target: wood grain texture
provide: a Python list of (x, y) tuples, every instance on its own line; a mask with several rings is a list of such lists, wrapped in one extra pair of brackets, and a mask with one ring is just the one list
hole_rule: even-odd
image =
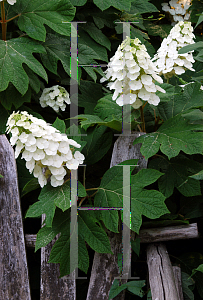
[[(138, 236), (140, 239), (140, 243), (150, 243), (164, 241), (173, 240), (186, 239), (199, 238), (198, 228), (197, 227), (197, 223), (193, 223), (188, 225), (172, 226), (156, 228), (145, 229), (141, 229), (139, 234)], [(26, 247), (34, 248), (35, 247), (36, 239), (36, 234), (25, 234), (25, 237)]]
[(22, 299), (31, 300), (26, 253), (22, 220), (22, 216), (18, 186), (16, 162), (14, 156), (14, 152), (5, 135), (0, 135), (0, 174), (4, 176), (4, 177), (0, 179), (0, 279), (0, 299), (5, 300), (14, 300)]
[(181, 268), (177, 266), (173, 266), (173, 270), (175, 282), (177, 291), (178, 292), (179, 300), (184, 300), (182, 286)]
[(186, 225), (172, 226), (156, 228), (146, 229), (141, 229), (138, 237), (140, 238), (140, 242), (143, 243), (149, 243), (161, 241), (177, 240), (184, 239), (198, 238), (199, 236), (197, 225), (197, 223), (193, 223), (193, 224)]
[[(61, 278), (59, 278), (60, 274), (59, 268), (59, 264), (52, 263), (48, 263), (49, 258), (51, 251), (52, 248), (54, 244), (59, 237), (59, 235), (57, 235), (46, 247), (42, 247), (41, 250), (41, 272), (40, 295), (40, 300), (66, 300), (64, 299), (76, 300), (76, 280), (69, 279), (67, 275)], [(42, 215), (42, 224), (44, 220), (46, 215)]]
[[(109, 254), (102, 254), (95, 252), (88, 291), (86, 300), (108, 300), (109, 292), (114, 280), (114, 278), (119, 276), (118, 261), (117, 257), (118, 253), (122, 253), (122, 231), (118, 234), (106, 230), (108, 236), (110, 241), (112, 251), (115, 255)], [(145, 133), (136, 132), (129, 136), (120, 136), (116, 141), (114, 145), (110, 167), (112, 167), (126, 160), (133, 159), (139, 159), (138, 163), (137, 172), (141, 169), (147, 167), (147, 162), (140, 152), (141, 144), (133, 145), (135, 138)], [(120, 294), (115, 297), (114, 296), (114, 300), (124, 300), (126, 290), (123, 290)], [(131, 231), (131, 237), (134, 241), (135, 233)], [(130, 271), (131, 261), (128, 261), (127, 267)], [(122, 284), (127, 282), (127, 279), (122, 279)]]
[(149, 280), (151, 291), (152, 296), (152, 300), (180, 300), (179, 297), (175, 282), (173, 270), (165, 245), (161, 244), (155, 245), (157, 244), (150, 244), (147, 248), (147, 261), (149, 273)]

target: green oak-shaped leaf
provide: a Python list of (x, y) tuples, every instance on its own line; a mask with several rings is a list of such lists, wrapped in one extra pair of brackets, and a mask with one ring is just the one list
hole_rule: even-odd
[(203, 132), (197, 132), (203, 130), (203, 126), (196, 124), (190, 124), (190, 122), (182, 117), (179, 113), (178, 115), (174, 117), (169, 119), (155, 132), (144, 135), (138, 138), (134, 142), (133, 144), (142, 143), (141, 152), (146, 159), (156, 154), (160, 150), (170, 159), (178, 155), (181, 150), (187, 154), (202, 154), (203, 148)]
[[(131, 229), (138, 233), (142, 222), (142, 214), (151, 219), (155, 219), (158, 218), (162, 215), (168, 213), (168, 209), (166, 207), (164, 203), (165, 197), (159, 192), (155, 190), (148, 190), (144, 189), (144, 187), (151, 184), (157, 180), (163, 174), (156, 170), (148, 169), (143, 169), (135, 175), (131, 175), (131, 186), (129, 187), (131, 191), (131, 218), (132, 224)], [(101, 184), (95, 197), (94, 205), (97, 207), (123, 207), (123, 189), (128, 187), (124, 187), (123, 176), (123, 168), (120, 166), (114, 166), (105, 173), (101, 181)], [(111, 213), (112, 215), (113, 210), (108, 210), (108, 216), (105, 211), (100, 211), (102, 220), (107, 228), (110, 229), (112, 226)]]
[(59, 60), (62, 64), (64, 69), (69, 76), (70, 74), (70, 42), (69, 38), (50, 33), (48, 33), (46, 37), (46, 39), (44, 43), (42, 43), (46, 51), (46, 53), (42, 53), (41, 56), (42, 61), (45, 67), (51, 72), (55, 74), (57, 74), (57, 65)]
[[(71, 241), (70, 232), (70, 209), (64, 212), (58, 209), (57, 208), (53, 221), (52, 228), (45, 226), (38, 231), (35, 252), (40, 248), (45, 246), (61, 231), (61, 236), (55, 243), (51, 251), (49, 262), (56, 263), (60, 263), (60, 277), (70, 274), (70, 271), (74, 270), (70, 269), (70, 239)], [(99, 253), (112, 253), (108, 237), (104, 230), (100, 226), (95, 223), (98, 221), (94, 215), (94, 211), (79, 211), (78, 215), (78, 267), (87, 274), (87, 272), (89, 265), (89, 260), (88, 253), (86, 248), (85, 241), (89, 244), (91, 248)], [(73, 268), (77, 267), (74, 263)], [(73, 260), (73, 256), (71, 259)]]
[[(94, 107), (96, 106), (97, 102), (103, 95), (102, 88), (101, 84), (95, 83), (91, 81), (82, 80), (80, 83), (79, 89), (81, 93), (81, 94), (78, 95), (78, 105), (85, 108), (85, 114), (93, 114), (94, 112)], [(93, 95), (92, 90), (96, 91), (95, 92)]]
[(133, 2), (132, 0), (130, 12), (132, 14), (140, 14), (152, 12), (159, 12), (157, 8), (153, 4), (148, 1), (150, 0), (134, 0)]
[(186, 197), (189, 197), (201, 195), (200, 182), (194, 179), (187, 177), (191, 174), (202, 170), (202, 164), (199, 163), (182, 155), (176, 157), (169, 160), (165, 157), (159, 157), (152, 160), (149, 164), (149, 168), (153, 168), (165, 173), (165, 174), (158, 179), (159, 190), (164, 194), (167, 198), (171, 196), (175, 187)]
[[(57, 262), (61, 263), (60, 270), (60, 274), (62, 278), (62, 276), (70, 274), (70, 210), (63, 212), (57, 208), (53, 221), (52, 228), (46, 226), (46, 225), (39, 230), (37, 237), (35, 248), (35, 252), (42, 247), (44, 247), (54, 239), (58, 233), (62, 233), (60, 237), (56, 242), (53, 247), (50, 255), (49, 262)], [(82, 237), (79, 232), (78, 241), (78, 265), (80, 269), (86, 273), (88, 269), (89, 265), (89, 258), (84, 239)]]
[(6, 90), (10, 81), (20, 93), (24, 95), (28, 89), (29, 80), (28, 76), (23, 68), (23, 64), (26, 64), (32, 71), (40, 76), (47, 81), (47, 75), (43, 67), (36, 58), (35, 59), (32, 53), (41, 53), (45, 51), (42, 45), (28, 38), (24, 37), (18, 37), (20, 38), (13, 39), (6, 41), (0, 40), (0, 49), (1, 47), (0, 56), (0, 91)]
[[(39, 196), (39, 201), (30, 206), (26, 214), (26, 217), (38, 217), (42, 215), (44, 212), (46, 215), (46, 223), (47, 227), (51, 227), (56, 208), (56, 206), (63, 210), (63, 211), (67, 210), (70, 206), (70, 192), (70, 180), (69, 180), (61, 186), (56, 187), (52, 187), (49, 182), (44, 188), (43, 188)], [(82, 197), (86, 196), (86, 192), (84, 187), (83, 186), (79, 181), (78, 183), (78, 197)], [(76, 192), (75, 190), (75, 194), (77, 194)]]
[(110, 41), (102, 32), (102, 31), (95, 26), (94, 23), (89, 22), (83, 26), (83, 28), (91, 37), (94, 40), (99, 44), (106, 47), (109, 50), (111, 50), (111, 45)]
[(47, 25), (55, 31), (63, 35), (70, 35), (70, 24), (64, 23), (62, 22), (69, 22), (73, 20), (76, 10), (74, 6), (67, 0), (31, 0), (27, 1), (17, 1), (13, 9), (18, 15), (19, 13), (18, 25), (21, 30), (25, 32), (32, 38), (41, 41), (45, 41), (46, 34), (46, 30), (44, 25)]
[(118, 0), (120, 1), (114, 0), (104, 0), (102, 1), (98, 0), (94, 0), (94, 4), (99, 7), (102, 11), (105, 10), (111, 6), (115, 7), (116, 8), (121, 10), (125, 10), (129, 11), (131, 6), (131, 0)]
[(26, 93), (22, 96), (20, 92), (10, 83), (7, 89), (1, 92), (0, 93), (0, 101), (1, 103), (6, 109), (11, 110), (12, 105), (14, 105), (17, 110), (24, 102), (30, 102), (31, 100), (31, 90), (29, 87)]
[[(121, 107), (116, 103), (112, 100), (112, 96), (113, 95), (109, 94), (98, 100), (97, 104), (94, 109), (94, 115), (82, 114), (74, 118), (81, 120), (81, 127), (87, 128), (96, 124), (101, 125), (103, 125), (109, 127), (118, 131), (122, 131), (122, 107)], [(139, 113), (132, 111), (131, 118), (131, 129), (133, 129), (137, 126), (138, 122), (137, 123), (134, 119), (138, 117)], [(124, 119), (124, 123), (125, 125), (125, 121)]]
[(101, 127), (97, 127), (89, 128), (87, 131), (87, 135), (83, 136), (83, 140), (87, 142), (87, 143), (83, 149), (83, 153), (85, 157), (85, 163), (89, 165), (93, 164), (100, 160), (108, 151), (112, 145), (112, 141), (113, 135), (111, 131), (106, 132), (107, 128), (106, 126), (99, 126)]
[[(165, 102), (161, 102), (157, 107), (158, 113), (163, 120), (165, 121), (169, 119), (174, 117), (179, 114), (184, 114), (192, 109), (197, 108), (203, 106), (203, 92), (201, 89), (200, 91), (201, 84), (197, 82), (193, 83), (192, 83), (185, 85), (183, 92), (178, 85), (175, 87), (174, 91), (173, 91), (168, 84), (168, 88), (167, 92), (164, 97), (170, 97), (170, 101)], [(160, 85), (163, 87), (164, 89), (164, 85)]]

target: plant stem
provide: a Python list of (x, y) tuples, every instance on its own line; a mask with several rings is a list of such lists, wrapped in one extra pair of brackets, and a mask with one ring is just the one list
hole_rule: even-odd
[(145, 125), (144, 115), (143, 108), (145, 106), (141, 106), (140, 109), (141, 115), (142, 129), (143, 132), (146, 132)]
[(6, 21), (7, 23), (16, 18), (20, 16), (22, 14), (19, 14), (7, 20)]
[(2, 1), (1, 4), (1, 17), (2, 33), (2, 40), (6, 41), (6, 32), (7, 26), (6, 22), (7, 24), (5, 17), (5, 12), (4, 1)]
[(97, 188), (88, 188), (90, 189), (86, 189), (86, 191), (97, 190), (99, 189)]
[(86, 171), (86, 166), (84, 166), (83, 173), (83, 185), (85, 189), (85, 181), (86, 177), (85, 179)]

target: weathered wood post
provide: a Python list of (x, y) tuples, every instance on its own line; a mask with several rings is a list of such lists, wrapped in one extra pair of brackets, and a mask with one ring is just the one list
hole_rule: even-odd
[[(110, 254), (102, 254), (95, 252), (88, 292), (86, 300), (107, 300), (108, 298), (109, 292), (112, 285), (115, 277), (119, 277), (118, 260), (118, 253), (122, 253), (122, 232), (117, 234), (107, 230), (111, 246), (111, 249), (114, 255)], [(139, 132), (135, 132), (131, 135), (127, 136), (121, 136), (115, 141), (111, 162), (110, 167), (120, 163), (126, 160), (133, 159), (139, 159), (138, 163), (137, 172), (141, 169), (147, 167), (147, 162), (141, 154), (140, 151), (141, 144), (133, 145), (135, 138), (145, 133)], [(125, 290), (113, 299), (117, 300), (124, 300), (125, 294)], [(134, 240), (135, 233), (131, 231), (131, 236)], [(128, 279), (122, 279), (122, 283), (126, 283)], [(128, 267), (130, 270), (130, 261)]]
[[(49, 258), (51, 251), (52, 248), (54, 244), (59, 237), (59, 233), (46, 247), (42, 247), (41, 250), (41, 272), (40, 295), (40, 300), (66, 300), (68, 299), (72, 300), (76, 300), (76, 280), (74, 279), (68, 279), (68, 275), (61, 278), (59, 278), (60, 274), (59, 268), (59, 264), (52, 263), (48, 263)], [(45, 219), (45, 215), (43, 213), (42, 218), (42, 223), (43, 223)]]
[(9, 299), (22, 299), (31, 300), (28, 272), (23, 228), (22, 217), (18, 184), (16, 163), (13, 150), (5, 135), (0, 135), (0, 174), (4, 176), (0, 180), (0, 279), (0, 299), (4, 300)]
[(165, 245), (161, 244), (155, 245), (157, 244), (149, 244), (147, 251), (147, 261), (149, 272), (149, 279), (152, 297), (152, 300), (160, 299), (167, 300), (180, 300), (178, 292), (175, 281), (173, 269), (166, 249)]

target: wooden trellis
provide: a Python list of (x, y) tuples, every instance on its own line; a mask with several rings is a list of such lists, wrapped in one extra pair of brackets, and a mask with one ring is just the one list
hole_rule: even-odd
[[(29, 278), (26, 255), (26, 247), (35, 247), (36, 235), (24, 235), (23, 230), (21, 207), (18, 187), (16, 163), (13, 150), (5, 135), (0, 135), (0, 174), (4, 176), (0, 180), (0, 275), (0, 299), (11, 300), (20, 299), (31, 300)], [(197, 224), (189, 224), (191, 225), (174, 226), (163, 228), (148, 229), (140, 230), (139, 237), (142, 243), (150, 243), (147, 249), (147, 259), (149, 270), (149, 278), (152, 294), (152, 300), (158, 299), (169, 300), (183, 300), (181, 285), (180, 268), (176, 267), (172, 267), (165, 246), (161, 244), (153, 244), (156, 242), (181, 239), (198, 238)], [(121, 234), (116, 234), (108, 232), (110, 239), (111, 247), (114, 255), (106, 254), (95, 254), (87, 297), (87, 300), (97, 299), (102, 300), (108, 300), (108, 294), (114, 279), (119, 273), (117, 262), (117, 254), (122, 252)], [(67, 276), (59, 279), (59, 265), (55, 264), (47, 263), (54, 240), (48, 245), (41, 249), (41, 290), (40, 299), (60, 300), (65, 299), (76, 300), (76, 281), (68, 279)], [(115, 161), (110, 165), (112, 166), (124, 160), (134, 158), (141, 158), (139, 152), (132, 151), (132, 142), (135, 138), (131, 136), (131, 140), (127, 140), (122, 145), (122, 152), (129, 154), (121, 160), (118, 158), (119, 154), (119, 139), (115, 145), (115, 150), (111, 160)], [(124, 300), (125, 292), (123, 292), (113, 299), (120, 300)], [(100, 264), (105, 265), (105, 268), (100, 269)], [(163, 285), (157, 283), (161, 278)], [(101, 280), (101, 269), (102, 271), (103, 280)], [(142, 160), (141, 167), (145, 167)], [(123, 149), (125, 143), (126, 150)], [(164, 290), (164, 298), (161, 298), (163, 294)], [(131, 232), (133, 238), (134, 233)]]

